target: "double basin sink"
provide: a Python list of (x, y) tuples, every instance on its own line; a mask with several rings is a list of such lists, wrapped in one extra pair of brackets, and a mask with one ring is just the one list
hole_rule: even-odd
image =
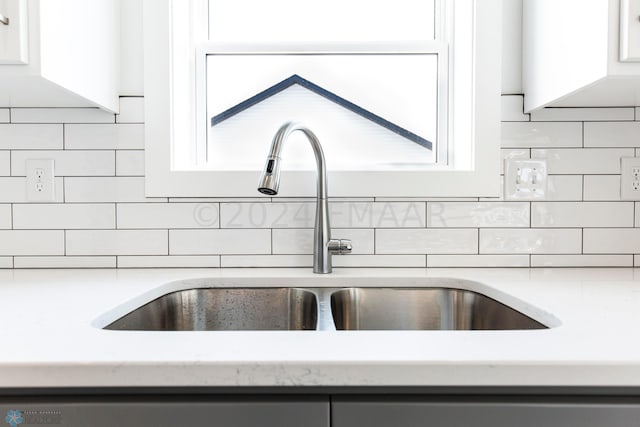
[(128, 313), (104, 328), (111, 330), (195, 331), (318, 330), (510, 330), (543, 329), (548, 327), (534, 319), (492, 298), (471, 290), (442, 287), (418, 288), (355, 287), (345, 288), (313, 288), (274, 287), (270, 288), (197, 288), (175, 291), (164, 295)]

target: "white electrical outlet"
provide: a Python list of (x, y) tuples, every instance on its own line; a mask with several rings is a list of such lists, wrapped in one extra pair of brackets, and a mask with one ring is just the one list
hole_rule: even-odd
[(640, 200), (640, 158), (632, 157), (621, 157), (621, 199), (626, 200)]
[(544, 200), (547, 190), (547, 164), (545, 159), (505, 159), (505, 169), (504, 184), (505, 182), (504, 194), (505, 200)]
[(27, 201), (32, 202), (55, 202), (54, 160), (50, 159), (27, 159), (26, 162), (26, 191)]

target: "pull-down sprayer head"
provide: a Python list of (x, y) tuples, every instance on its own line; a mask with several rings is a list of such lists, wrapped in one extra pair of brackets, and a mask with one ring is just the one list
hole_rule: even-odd
[(258, 184), (258, 191), (266, 195), (277, 195), (279, 187), (280, 177), (280, 165), (281, 159), (276, 156), (269, 156), (266, 163)]

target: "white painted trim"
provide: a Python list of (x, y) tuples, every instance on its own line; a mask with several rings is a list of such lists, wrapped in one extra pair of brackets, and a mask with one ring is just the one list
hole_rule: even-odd
[[(475, 148), (473, 152), (473, 170), (455, 170), (435, 166), (424, 170), (345, 172), (329, 172), (330, 195), (336, 197), (494, 197), (499, 195), (500, 94), (501, 74), (501, 0), (476, 1), (475, 45), (474, 108)], [(251, 172), (232, 171), (220, 172), (199, 170), (179, 171), (170, 169), (170, 159), (175, 111), (172, 107), (173, 91), (180, 90), (180, 82), (172, 81), (172, 49), (170, 4), (172, 0), (144, 0), (145, 53), (145, 111), (146, 133), (146, 195), (150, 197), (255, 197), (259, 171)], [(311, 196), (315, 193), (315, 172), (283, 171), (280, 195), (284, 197)]]

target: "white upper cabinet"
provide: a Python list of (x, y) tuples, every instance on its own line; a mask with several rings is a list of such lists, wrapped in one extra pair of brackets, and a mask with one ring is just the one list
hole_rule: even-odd
[(111, 112), (117, 112), (120, 69), (120, 0), (0, 0), (0, 93), (0, 107), (98, 107)]
[(523, 82), (525, 97), (525, 108), (527, 112), (547, 106), (568, 107), (636, 106), (640, 105), (640, 0), (524, 0), (523, 11)]
[(0, 0), (0, 64), (26, 64), (28, 61), (28, 37), (27, 4), (25, 0)]

